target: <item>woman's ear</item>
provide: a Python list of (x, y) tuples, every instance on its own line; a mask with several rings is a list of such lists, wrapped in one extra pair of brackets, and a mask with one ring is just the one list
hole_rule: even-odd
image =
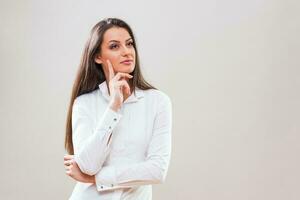
[(97, 54), (94, 60), (97, 64), (102, 64), (103, 63), (101, 58), (99, 54)]

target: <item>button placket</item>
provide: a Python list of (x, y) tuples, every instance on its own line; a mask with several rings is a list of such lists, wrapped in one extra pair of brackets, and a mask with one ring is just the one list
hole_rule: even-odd
[[(114, 126), (117, 121), (117, 118), (116, 117), (114, 118), (112, 123), (113, 123)], [(109, 126), (109, 130), (113, 129), (112, 128), (112, 126)]]

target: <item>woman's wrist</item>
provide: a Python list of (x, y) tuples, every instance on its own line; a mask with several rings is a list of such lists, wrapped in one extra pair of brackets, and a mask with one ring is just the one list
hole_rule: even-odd
[(94, 184), (96, 183), (95, 176), (94, 174), (92, 177), (91, 175), (91, 183), (95, 183)]
[(116, 112), (118, 112), (119, 108), (120, 110), (120, 105), (116, 104), (113, 102), (112, 101), (109, 105), (110, 109), (111, 109)]
[(82, 178), (81, 182), (86, 183), (96, 183), (95, 176), (96, 175), (90, 175), (84, 174), (84, 176)]

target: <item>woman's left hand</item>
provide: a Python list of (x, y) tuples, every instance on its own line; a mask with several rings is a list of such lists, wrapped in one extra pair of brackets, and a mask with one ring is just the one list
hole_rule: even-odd
[(95, 183), (95, 176), (92, 176), (82, 173), (75, 160), (73, 155), (65, 155), (64, 158), (64, 164), (66, 172), (67, 175), (71, 177), (77, 181), (85, 183)]

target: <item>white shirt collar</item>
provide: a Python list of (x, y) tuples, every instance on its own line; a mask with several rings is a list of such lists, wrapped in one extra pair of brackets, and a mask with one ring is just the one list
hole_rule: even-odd
[[(127, 99), (126, 99), (124, 103), (136, 102), (140, 99), (144, 97), (144, 93), (143, 90), (140, 89), (136, 87), (135, 95), (133, 92)], [(108, 94), (108, 89), (106, 81), (103, 81), (99, 86), (100, 91), (105, 99), (109, 101), (110, 99), (109, 92)]]

